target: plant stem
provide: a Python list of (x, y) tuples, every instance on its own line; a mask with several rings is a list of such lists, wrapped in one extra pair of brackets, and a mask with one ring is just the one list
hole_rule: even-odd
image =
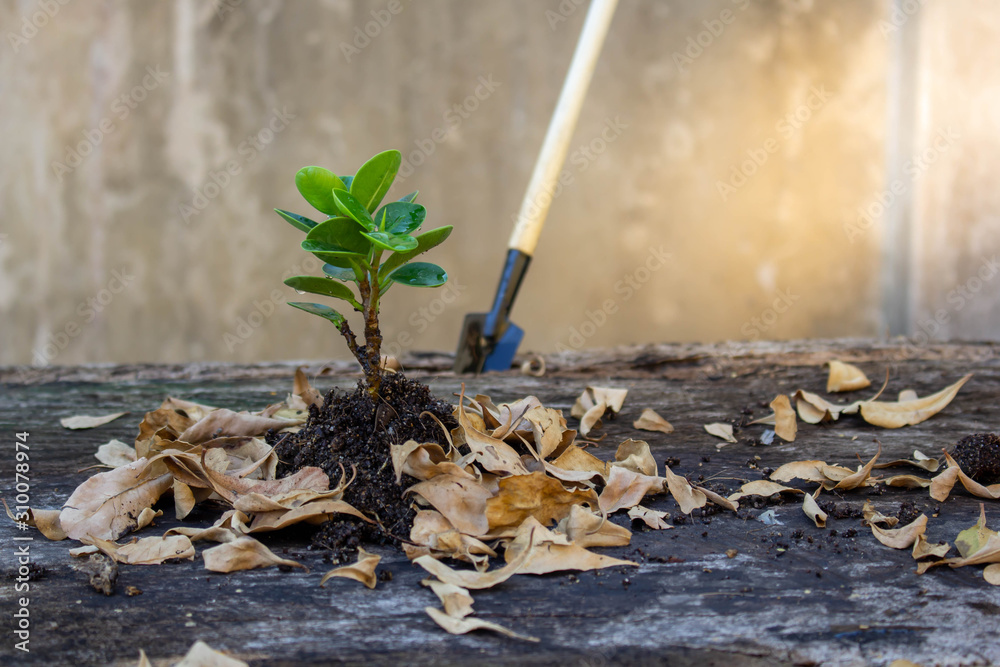
[(374, 398), (378, 397), (382, 375), (380, 351), (382, 339), (378, 321), (379, 289), (376, 266), (369, 275), (376, 279), (372, 280), (367, 277), (359, 283), (359, 289), (362, 299), (363, 312), (365, 319), (365, 326), (364, 331), (365, 345), (362, 349), (356, 347), (352, 350), (361, 365), (365, 375), (369, 393)]

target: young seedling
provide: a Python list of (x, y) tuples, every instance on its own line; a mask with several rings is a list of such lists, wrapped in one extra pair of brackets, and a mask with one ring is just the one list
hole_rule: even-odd
[(296, 175), (296, 186), (308, 203), (328, 217), (322, 223), (284, 210), (274, 209), (282, 218), (307, 235), (300, 246), (324, 262), (324, 276), (295, 276), (284, 281), (295, 290), (343, 300), (364, 317), (364, 345), (360, 345), (345, 316), (327, 305), (303, 302), (288, 302), (292, 306), (331, 321), (344, 337), (350, 350), (361, 365), (368, 391), (373, 398), (378, 396), (382, 373), (380, 350), (382, 341), (378, 318), (381, 299), (395, 283), (420, 287), (437, 287), (447, 282), (447, 273), (433, 263), (411, 261), (416, 257), (443, 242), (452, 231), (451, 225), (414, 235), (424, 221), (427, 210), (414, 202), (418, 193), (414, 192), (378, 208), (394, 180), (401, 163), (401, 154), (394, 149), (376, 155), (363, 164), (353, 176), (338, 176), (326, 169), (313, 166), (302, 168)]

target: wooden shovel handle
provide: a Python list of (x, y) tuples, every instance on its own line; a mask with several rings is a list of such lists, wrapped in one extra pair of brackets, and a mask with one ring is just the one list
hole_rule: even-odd
[(534, 251), (552, 200), (552, 193), (561, 170), (597, 60), (610, 25), (618, 0), (592, 0), (568, 73), (539, 154), (508, 246), (530, 256)]

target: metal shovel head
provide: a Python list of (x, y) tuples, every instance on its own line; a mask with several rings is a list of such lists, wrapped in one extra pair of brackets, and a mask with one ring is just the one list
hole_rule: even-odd
[(454, 367), (455, 373), (479, 373), (489, 371), (504, 371), (510, 369), (524, 333), (522, 329), (512, 322), (508, 322), (502, 334), (497, 338), (489, 339), (483, 335), (487, 313), (471, 313), (466, 315), (463, 325), (463, 331), (456, 356)]

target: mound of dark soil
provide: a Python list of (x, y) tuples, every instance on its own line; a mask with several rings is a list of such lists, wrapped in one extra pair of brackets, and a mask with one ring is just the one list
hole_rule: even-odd
[(323, 524), (313, 538), (314, 545), (331, 550), (334, 562), (350, 562), (361, 543), (399, 544), (399, 537), (407, 540), (415, 513), (402, 492), (417, 481), (405, 476), (398, 486), (390, 457), (390, 446), (412, 439), (422, 442), (447, 443), (441, 426), (424, 412), (432, 413), (450, 430), (457, 427), (450, 405), (432, 395), (429, 388), (400, 374), (387, 373), (383, 378), (378, 401), (373, 400), (362, 383), (351, 393), (333, 390), (327, 395), (322, 408), (311, 408), (309, 419), (300, 431), (283, 438), (273, 434), (268, 436), (269, 445), (280, 442), (275, 450), (279, 458), (278, 476), (283, 477), (309, 465), (324, 469), (334, 484), (341, 477), (341, 464), (350, 476), (353, 465), (358, 475), (344, 493), (344, 500), (369, 516), (377, 519), (380, 525), (372, 525), (351, 517), (337, 517)]
[(952, 456), (966, 474), (979, 483), (988, 485), (1000, 482), (1000, 436), (990, 433), (980, 433), (967, 436), (954, 445), (951, 452)]

